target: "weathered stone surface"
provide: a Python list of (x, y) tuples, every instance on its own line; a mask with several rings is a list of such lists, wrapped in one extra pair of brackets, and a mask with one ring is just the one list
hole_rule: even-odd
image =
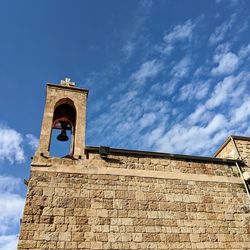
[[(37, 171), (33, 168), (31, 174), (21, 230), (19, 244), (19, 249), (152, 249), (241, 249), (249, 243), (250, 218), (249, 201), (241, 183), (220, 183), (208, 181), (194, 181), (148, 178), (134, 176), (118, 176), (87, 174), (74, 174), (43, 171)], [(210, 174), (216, 174), (217, 169), (227, 176), (235, 176), (236, 172), (231, 166), (229, 171), (227, 166), (209, 163), (205, 165), (209, 167)], [(193, 167), (187, 162), (181, 162), (180, 169), (186, 166)], [(65, 185), (64, 191), (59, 193), (58, 185)], [(176, 167), (172, 171), (178, 168), (178, 162), (168, 162)], [(129, 157), (124, 157), (123, 161), (125, 165), (119, 167), (125, 167)], [(197, 163), (194, 169), (198, 169), (199, 164)], [(204, 162), (199, 166), (203, 169)], [(146, 162), (144, 158), (144, 165), (146, 170)]]

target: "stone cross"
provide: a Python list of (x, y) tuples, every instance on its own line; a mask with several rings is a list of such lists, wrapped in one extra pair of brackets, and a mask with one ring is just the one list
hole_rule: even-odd
[(64, 86), (73, 87), (75, 86), (75, 82), (74, 82), (69, 81), (72, 79), (66, 77), (65, 80), (61, 80), (60, 85)]

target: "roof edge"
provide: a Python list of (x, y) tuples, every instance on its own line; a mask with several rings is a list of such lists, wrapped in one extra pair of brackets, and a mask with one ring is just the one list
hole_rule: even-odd
[[(219, 158), (200, 156), (185, 155), (179, 154), (173, 154), (160, 152), (146, 151), (134, 150), (115, 148), (109, 148), (109, 153), (112, 154), (122, 154), (139, 155), (144, 156), (161, 157), (165, 157), (175, 159), (197, 161), (210, 162), (214, 163), (231, 164), (237, 164), (235, 163), (240, 161), (238, 160), (229, 159), (223, 158)], [(99, 147), (91, 146), (86, 146), (84, 151), (99, 153)]]
[(87, 89), (75, 87), (64, 86), (51, 83), (46, 83), (47, 86), (52, 87), (60, 88), (64, 89), (68, 89), (74, 91), (88, 92), (87, 93), (88, 96), (89, 90)]
[(250, 141), (250, 137), (244, 136), (232, 135), (228, 137), (224, 142), (217, 150), (213, 155), (213, 157), (216, 157), (224, 148), (229, 142), (231, 139), (232, 138), (238, 140), (236, 139), (241, 140), (243, 140)]
[(227, 137), (227, 138), (223, 143), (216, 151), (213, 155), (213, 157), (216, 157), (224, 148), (230, 141), (232, 137), (233, 136), (231, 136)]
[(243, 136), (231, 135), (232, 138), (235, 139), (243, 140), (250, 141), (250, 137), (246, 136)]

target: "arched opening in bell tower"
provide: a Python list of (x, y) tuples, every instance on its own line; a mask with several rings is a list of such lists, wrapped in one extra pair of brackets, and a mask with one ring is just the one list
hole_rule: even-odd
[(63, 157), (72, 158), (74, 154), (75, 133), (76, 121), (76, 110), (73, 101), (68, 98), (65, 98), (58, 101), (55, 106), (54, 110), (52, 126), (50, 142), (50, 147), (49, 149), (51, 157)]

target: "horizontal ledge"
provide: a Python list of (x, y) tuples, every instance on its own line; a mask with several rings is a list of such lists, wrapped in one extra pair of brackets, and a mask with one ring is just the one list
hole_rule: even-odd
[[(158, 152), (147, 151), (133, 150), (123, 149), (113, 148), (109, 148), (109, 154), (115, 154), (143, 156), (154, 157), (163, 157), (167, 158), (184, 160), (199, 161), (216, 163), (221, 164), (226, 164), (235, 165), (237, 161), (238, 162), (242, 162), (238, 160), (220, 158), (208, 157), (198, 156), (186, 155), (178, 154), (174, 154)], [(85, 149), (86, 152), (90, 152), (99, 153), (99, 147), (90, 146), (86, 146)]]
[(74, 85), (74, 87), (66, 86), (59, 85), (50, 83), (47, 83), (47, 86), (52, 87), (58, 88), (67, 89), (74, 91), (86, 92), (88, 96), (88, 92), (89, 92), (87, 89), (75, 87)]
[(250, 137), (244, 136), (232, 135), (231, 137), (234, 139), (243, 140), (250, 141)]
[(89, 168), (82, 166), (74, 166), (76, 165), (68, 166), (61, 166), (43, 167), (45, 166), (40, 167), (37, 165), (32, 167), (31, 171), (53, 172), (62, 173), (78, 174), (99, 175), (106, 175), (140, 177), (152, 178), (161, 179), (182, 180), (189, 181), (208, 182), (231, 183), (241, 184), (242, 180), (238, 177), (214, 176), (213, 175), (197, 174), (180, 173), (172, 172), (159, 171), (147, 170), (125, 169), (106, 167), (89, 167)]

